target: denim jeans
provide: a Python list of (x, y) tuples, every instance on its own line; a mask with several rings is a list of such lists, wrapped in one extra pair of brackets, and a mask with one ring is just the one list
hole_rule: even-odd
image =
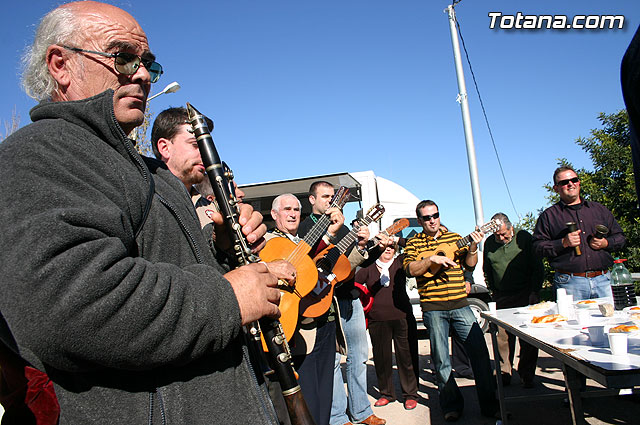
[(610, 283), (610, 272), (590, 278), (561, 273), (556, 272), (554, 278), (554, 285), (555, 289), (564, 288), (567, 294), (573, 295), (574, 301), (595, 298), (612, 297), (612, 293)]
[(498, 407), (495, 391), (495, 384), (487, 347), (483, 333), (476, 321), (473, 313), (469, 307), (465, 307), (457, 309), (444, 311), (423, 311), (423, 322), (429, 330), (430, 338), (431, 355), (435, 368), (441, 409), (445, 414), (453, 411), (462, 412), (464, 407), (464, 400), (452, 373), (449, 351), (449, 333), (450, 327), (462, 341), (471, 363), (476, 385), (476, 390), (480, 405), (481, 413), (488, 416), (492, 415), (497, 411)]
[(338, 299), (342, 325), (347, 343), (346, 373), (347, 393), (345, 393), (344, 382), (340, 365), (341, 355), (337, 352), (335, 358), (333, 385), (333, 396), (330, 425), (342, 425), (348, 422), (361, 422), (373, 414), (367, 393), (367, 374), (368, 346), (364, 313), (362, 305), (359, 300)]

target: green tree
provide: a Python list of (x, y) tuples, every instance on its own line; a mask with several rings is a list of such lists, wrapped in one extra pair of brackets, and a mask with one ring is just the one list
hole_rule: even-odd
[[(599, 113), (598, 119), (601, 123), (602, 128), (591, 130), (590, 136), (585, 138), (579, 137), (576, 142), (590, 157), (593, 164), (593, 170), (581, 169), (575, 169), (581, 180), (581, 196), (586, 199), (601, 203), (611, 211), (622, 228), (627, 239), (627, 246), (622, 250), (613, 254), (628, 260), (626, 265), (631, 271), (640, 272), (640, 217), (638, 213), (638, 201), (636, 197), (631, 153), (629, 123), (626, 110), (621, 110), (612, 114)], [(559, 198), (550, 184), (545, 185), (550, 194), (548, 198), (552, 203), (557, 202)], [(572, 165), (566, 158), (560, 158), (557, 165)]]

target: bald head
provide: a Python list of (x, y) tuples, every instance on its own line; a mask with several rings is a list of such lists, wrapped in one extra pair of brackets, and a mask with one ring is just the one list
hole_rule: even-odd
[(23, 84), (27, 93), (38, 100), (49, 99), (55, 101), (83, 100), (112, 88), (115, 117), (127, 134), (143, 122), (147, 96), (150, 90), (151, 78), (145, 66), (141, 64), (132, 75), (126, 75), (115, 69), (114, 58), (107, 56), (118, 53), (129, 53), (151, 61), (155, 58), (149, 50), (146, 34), (131, 15), (118, 7), (94, 1), (84, 1), (65, 4), (48, 13), (40, 23), (33, 44), (24, 57), (25, 69), (23, 76)]

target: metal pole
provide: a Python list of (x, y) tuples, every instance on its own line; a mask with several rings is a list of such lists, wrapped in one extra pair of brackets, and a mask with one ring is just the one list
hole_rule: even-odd
[(460, 103), (464, 128), (469, 170), (476, 223), (479, 227), (484, 223), (483, 211), (476, 160), (475, 148), (473, 139), (466, 87), (460, 52), (459, 40), (456, 28), (456, 22), (455, 13), (453, 5), (450, 5), (446, 8), (448, 13), (457, 79), (459, 93), (457, 99), (458, 103)]

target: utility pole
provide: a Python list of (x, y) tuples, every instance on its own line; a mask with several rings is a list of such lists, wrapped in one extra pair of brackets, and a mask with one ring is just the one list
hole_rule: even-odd
[[(457, 102), (460, 104), (462, 116), (465, 138), (469, 171), (475, 215), (476, 225), (481, 227), (484, 223), (484, 217), (482, 204), (474, 143), (469, 110), (468, 99), (461, 58), (454, 6), (455, 3), (448, 6), (445, 11), (448, 13), (454, 58), (457, 77), (458, 91)], [(486, 285), (483, 272), (483, 257), (482, 253), (483, 247), (483, 243), (479, 245), (478, 261), (473, 274), (475, 284), (482, 284)]]
[(457, 102), (460, 104), (464, 129), (468, 162), (476, 224), (480, 226), (484, 224), (483, 210), (479, 182), (475, 150), (469, 110), (467, 91), (465, 81), (461, 58), (459, 42), (456, 24), (455, 10), (453, 5), (449, 5), (446, 10), (448, 14), (457, 77), (458, 91)]

